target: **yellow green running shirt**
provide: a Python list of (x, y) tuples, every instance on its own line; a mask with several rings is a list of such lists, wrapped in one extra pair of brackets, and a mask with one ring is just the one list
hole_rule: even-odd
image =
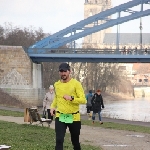
[[(82, 104), (86, 104), (87, 101), (86, 100), (83, 88), (80, 82), (75, 79), (72, 78), (69, 82), (65, 83), (61, 82), (60, 80), (54, 84), (55, 92), (55, 96), (53, 101), (50, 107), (51, 108), (56, 108), (56, 117), (59, 117), (60, 114), (61, 113), (65, 114), (68, 114), (76, 113), (76, 114), (73, 114), (73, 121), (80, 121), (80, 113), (77, 113), (79, 110), (79, 105)], [(66, 100), (62, 97), (65, 95), (74, 96), (74, 101)]]

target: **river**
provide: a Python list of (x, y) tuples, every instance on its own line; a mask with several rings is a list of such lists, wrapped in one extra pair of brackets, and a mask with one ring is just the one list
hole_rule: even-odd
[[(106, 117), (110, 118), (121, 119), (133, 121), (135, 121), (150, 122), (150, 98), (138, 98), (140, 99), (126, 100), (108, 101), (104, 101), (105, 108), (102, 111), (102, 117)], [(81, 114), (85, 114), (86, 112), (86, 107), (85, 105), (81, 105), (80, 110)]]
[(118, 119), (122, 119), (126, 120), (137, 121), (150, 122), (150, 98), (138, 98), (140, 99), (128, 100), (111, 101), (104, 101), (105, 105), (105, 107), (102, 111), (102, 116), (105, 117), (113, 118)]

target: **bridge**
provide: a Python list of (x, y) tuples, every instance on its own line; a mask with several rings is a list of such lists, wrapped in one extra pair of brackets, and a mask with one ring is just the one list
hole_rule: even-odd
[(80, 48), (76, 49), (66, 48), (65, 49), (61, 48), (56, 49), (42, 48), (44, 49), (40, 51), (39, 49), (33, 48), (29, 55), (33, 62), (37, 63), (44, 62), (86, 62), (92, 62), (96, 63), (101, 62), (111, 62), (118, 63), (116, 62), (123, 63), (134, 63), (141, 62), (145, 63), (150, 62), (150, 52), (149, 48), (145, 53), (145, 50), (143, 49), (138, 51), (132, 50), (128, 52), (128, 51), (121, 49), (118, 52), (120, 53), (116, 53), (116, 50), (117, 49), (94, 49), (90, 48), (84, 49)]
[[(99, 13), (93, 16), (91, 16), (72, 25), (37, 42), (33, 45), (32, 45), (27, 49), (25, 50), (28, 55), (32, 60), (33, 62), (38, 63), (46, 61), (50, 62), (57, 61), (87, 62), (150, 62), (150, 55), (144, 55), (141, 53), (145, 50), (140, 49), (140, 53), (136, 55), (120, 55), (122, 50), (118, 48), (114, 50), (110, 50), (109, 53), (105, 49), (101, 50), (86, 49), (78, 50), (75, 46), (75, 40), (86, 36), (93, 33), (106, 29), (115, 25), (121, 24), (125, 22), (146, 16), (150, 15), (150, 9), (144, 9), (144, 5), (149, 4), (150, 4), (150, 0), (133, 0), (128, 2), (107, 10)], [(67, 53), (62, 53), (63, 50), (59, 50), (60, 47), (66, 45), (67, 43), (71, 43), (71, 48), (66, 48)], [(108, 16), (110, 16), (117, 13), (118, 15), (117, 19), (112, 19)], [(136, 6), (140, 6), (140, 10), (139, 11), (135, 11), (130, 8), (132, 8)], [(130, 13), (126, 16), (121, 17), (121, 12), (128, 12)], [(102, 20), (106, 21), (102, 24), (98, 24), (100, 23), (98, 22)], [(119, 38), (117, 38), (117, 42), (119, 43)], [(88, 27), (89, 24), (94, 26), (92, 26)]]
[[(124, 49), (117, 48), (117, 49), (105, 49), (90, 48), (82, 46), (82, 48), (77, 48), (76, 45), (75, 40), (84, 37), (88, 35), (110, 27), (135, 19), (146, 16), (150, 15), (150, 9), (144, 10), (143, 6), (150, 3), (150, 0), (134, 0), (129, 2), (107, 10), (83, 20), (80, 21), (60, 31), (37, 42), (33, 45), (26, 49), (24, 49), (20, 46), (0, 46), (0, 89), (1, 89), (13, 96), (17, 96), (20, 100), (31, 106), (41, 105), (45, 93), (45, 89), (43, 89), (42, 74), (42, 66), (41, 62), (58, 62), (62, 61), (73, 62), (132, 62), (150, 62), (150, 50), (148, 47), (147, 51), (144, 49), (133, 50), (133, 49), (129, 51)], [(141, 6), (139, 11), (133, 11), (129, 9), (135, 6)], [(118, 12), (118, 16), (115, 20), (108, 17)], [(128, 16), (121, 17), (121, 12), (129, 12)], [(71, 47), (67, 48), (59, 48), (67, 44), (70, 43)], [(104, 19), (104, 24), (99, 24), (99, 21), (103, 21)], [(119, 44), (119, 37), (117, 40)], [(88, 26), (89, 24), (94, 26)]]

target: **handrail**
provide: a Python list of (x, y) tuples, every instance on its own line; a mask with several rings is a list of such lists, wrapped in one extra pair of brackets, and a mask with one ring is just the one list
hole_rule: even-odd
[[(86, 53), (92, 54), (96, 54), (94, 53), (101, 54), (116, 54), (116, 49), (95, 49), (97, 48), (90, 49), (92, 48), (86, 49), (81, 48), (75, 49), (65, 48), (59, 49), (45, 48), (39, 49), (41, 48), (32, 48), (32, 52), (31, 50), (29, 51), (25, 51), (29, 54), (48, 54), (52, 53), (51, 54), (55, 53), (56, 54), (64, 54), (62, 53), (69, 54), (88, 54)], [(119, 49), (119, 53), (122, 54), (150, 54), (150, 49), (140, 49), (142, 50), (134, 49)]]

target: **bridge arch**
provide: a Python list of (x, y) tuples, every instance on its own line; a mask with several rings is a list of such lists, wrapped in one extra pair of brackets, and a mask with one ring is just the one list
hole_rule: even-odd
[[(150, 15), (150, 9), (144, 10), (143, 7), (144, 4), (149, 4), (150, 2), (150, 0), (133, 0), (126, 3), (120, 5), (113, 8), (108, 9), (97, 14), (93, 16), (91, 16), (74, 24), (51, 35), (34, 44), (29, 47), (28, 51), (32, 49), (33, 48), (57, 48), (70, 42), (74, 41), (78, 39), (86, 36), (92, 33), (94, 33), (104, 29), (106, 29), (115, 25), (116, 25), (132, 20), (142, 17)], [(120, 15), (115, 19), (111, 19), (110, 16), (116, 13), (117, 13)], [(133, 11), (131, 8), (137, 6), (141, 6), (139, 11)], [(124, 17), (121, 16), (121, 12), (129, 12), (128, 16), (124, 16)], [(104, 22), (103, 24), (99, 24), (98, 22), (103, 20)], [(94, 25), (90, 27), (86, 27), (90, 24), (90, 26), (92, 24)]]

